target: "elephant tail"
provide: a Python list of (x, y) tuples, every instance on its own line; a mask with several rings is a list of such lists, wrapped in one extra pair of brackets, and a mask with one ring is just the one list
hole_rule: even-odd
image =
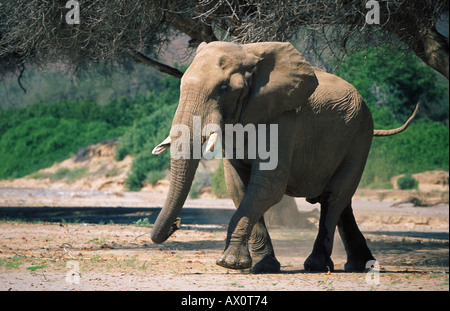
[(373, 135), (373, 136), (377, 137), (384, 136), (392, 136), (402, 132), (408, 127), (415, 117), (419, 108), (420, 104), (420, 101), (419, 101), (416, 106), (414, 111), (407, 121), (400, 127), (395, 129), (383, 130), (374, 130)]

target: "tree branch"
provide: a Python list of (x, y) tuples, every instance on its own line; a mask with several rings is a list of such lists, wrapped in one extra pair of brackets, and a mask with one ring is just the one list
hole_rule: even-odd
[(449, 79), (449, 39), (437, 32), (433, 23), (427, 27), (417, 21), (415, 10), (413, 12), (405, 10), (401, 12), (392, 18), (390, 23), (387, 25), (387, 29), (398, 35), (407, 46), (420, 58), (429, 66), (437, 71)]
[(434, 29), (428, 29), (422, 31), (415, 41), (405, 41), (408, 45), (415, 53), (419, 57), (428, 65), (449, 79), (449, 40), (442, 36)]
[(176, 78), (180, 79), (183, 75), (183, 73), (177, 69), (164, 64), (163, 64), (151, 59), (143, 54), (137, 51), (133, 50), (129, 50), (128, 52), (137, 64), (138, 63), (142, 63), (147, 65), (153, 67), (161, 72), (174, 76)]
[(17, 81), (20, 87), (26, 95), (27, 92), (25, 88), (23, 86), (21, 82), (21, 79), (23, 74), (25, 70), (25, 66), (22, 62), (21, 67), (22, 67), (19, 74)]
[(180, 14), (173, 12), (165, 12), (166, 18), (168, 24), (177, 30), (190, 36), (192, 39), (190, 43), (191, 47), (195, 47), (203, 41), (208, 43), (214, 41), (218, 40), (211, 26), (204, 23), (199, 19), (189, 18)]

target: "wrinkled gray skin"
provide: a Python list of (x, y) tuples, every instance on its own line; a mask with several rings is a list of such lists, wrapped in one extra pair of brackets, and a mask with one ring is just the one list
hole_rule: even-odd
[[(275, 256), (269, 234), (264, 223), (263, 215), (272, 206), (279, 202), (284, 194), (299, 197), (306, 197), (310, 203), (321, 203), (321, 210), (318, 234), (312, 252), (304, 264), (306, 271), (333, 271), (333, 263), (331, 257), (335, 228), (338, 227), (347, 252), (346, 271), (364, 271), (366, 262), (374, 259), (357, 225), (352, 211), (351, 200), (361, 178), (373, 136), (383, 136), (392, 135), (405, 129), (407, 125), (396, 130), (374, 131), (372, 117), (363, 100), (354, 87), (338, 77), (312, 67), (303, 58), (289, 43), (268, 42), (243, 45), (221, 42), (213, 42), (208, 44), (201, 44), (192, 63), (182, 78), (180, 100), (172, 125), (185, 124), (193, 131), (193, 116), (200, 116), (203, 124), (213, 123), (219, 125), (224, 133), (224, 124), (278, 124), (278, 166), (272, 170), (260, 170), (261, 159), (224, 159), (225, 177), (228, 190), (237, 208), (229, 224), (225, 250), (217, 260), (217, 264), (226, 268), (239, 269), (251, 268), (254, 273), (278, 272), (281, 266)], [(166, 202), (152, 229), (152, 240), (156, 243), (163, 243), (174, 231), (174, 225), (190, 189), (199, 160), (172, 159), (170, 187)], [(155, 154), (164, 152), (177, 137), (171, 130), (171, 135), (162, 143), (155, 148)]]

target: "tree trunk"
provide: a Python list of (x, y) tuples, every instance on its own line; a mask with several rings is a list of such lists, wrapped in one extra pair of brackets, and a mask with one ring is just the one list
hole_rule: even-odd
[(196, 47), (202, 42), (207, 42), (207, 43), (218, 40), (214, 33), (213, 28), (209, 25), (203, 22), (199, 18), (195, 19), (175, 12), (166, 12), (165, 16), (168, 24), (179, 31), (188, 35), (191, 39), (190, 43), (190, 47)]
[[(449, 79), (449, 39), (442, 35), (436, 31), (435, 24), (440, 20), (432, 22), (427, 26), (417, 20), (417, 11), (410, 8), (404, 8), (400, 13), (390, 17), (391, 18), (386, 26), (388, 30), (394, 33), (420, 58), (428, 65)], [(410, 6), (416, 8), (424, 6), (422, 2), (417, 0), (411, 3)]]
[(414, 52), (420, 58), (428, 65), (449, 79), (449, 40), (439, 34), (435, 29), (429, 29), (422, 32), (420, 38), (417, 42), (407, 43)]

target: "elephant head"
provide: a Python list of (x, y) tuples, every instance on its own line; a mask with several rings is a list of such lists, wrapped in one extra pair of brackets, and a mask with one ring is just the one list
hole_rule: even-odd
[[(291, 44), (270, 42), (241, 45), (224, 42), (213, 42), (208, 44), (203, 43), (198, 47), (196, 56), (182, 78), (181, 83), (179, 104), (174, 117), (170, 136), (154, 149), (153, 153), (158, 154), (171, 147), (171, 167), (170, 188), (162, 210), (157, 219), (152, 230), (152, 240), (156, 243), (163, 243), (173, 232), (177, 218), (189, 192), (199, 161), (192, 153), (194, 148), (190, 148), (190, 154), (182, 158), (173, 156), (179, 150), (180, 145), (174, 146), (173, 142), (180, 139), (179, 125), (189, 130), (187, 142), (191, 146), (196, 143), (193, 139), (195, 118), (200, 118), (203, 124), (213, 124), (223, 129), (225, 124), (266, 124), (278, 115), (286, 111), (298, 109), (305, 104), (317, 86), (317, 79), (312, 68)], [(214, 133), (206, 133), (200, 142), (209, 150), (213, 148), (218, 135)]]

